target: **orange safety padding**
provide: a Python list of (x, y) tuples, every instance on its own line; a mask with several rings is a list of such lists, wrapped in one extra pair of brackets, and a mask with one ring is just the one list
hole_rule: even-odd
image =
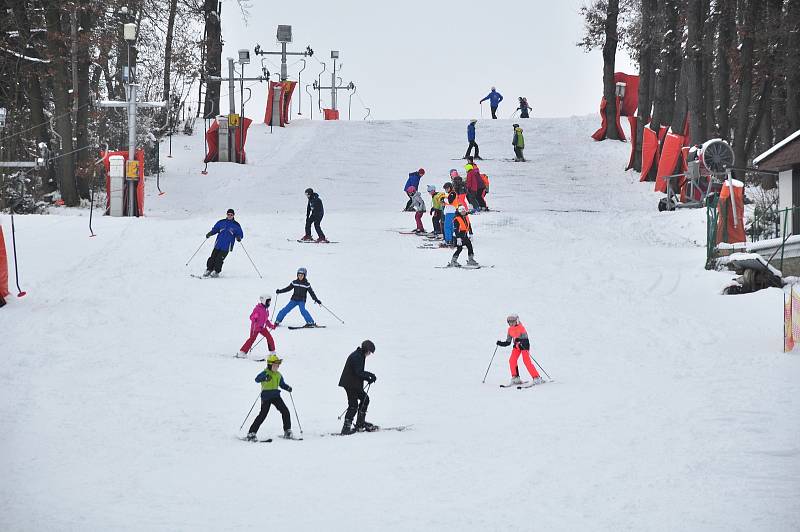
[(658, 158), (659, 141), (655, 132), (648, 125), (643, 128), (642, 159), (642, 169), (640, 181), (646, 181), (653, 164)]
[[(599, 141), (606, 139), (607, 123), (605, 112), (607, 102), (606, 98), (602, 98), (600, 107), (601, 121), (601, 128), (591, 135), (594, 140)], [(625, 141), (626, 138), (621, 126), (620, 119), (621, 104), (619, 98), (617, 98), (616, 115), (616, 120), (617, 130), (619, 134), (620, 140)]]
[(289, 121), (289, 110), (291, 102), (291, 97), (297, 82), (293, 81), (284, 81), (282, 82), (270, 82), (268, 89), (268, 93), (265, 114), (264, 123), (269, 124), (272, 122), (274, 92), (278, 87), (282, 88), (279, 103), (279, 123), (280, 127), (284, 127)]
[(620, 106), (621, 110), (620, 115), (630, 117), (635, 115), (638, 107), (638, 98), (639, 76), (627, 74), (623, 72), (616, 72), (614, 75), (614, 79), (615, 83), (622, 82), (626, 83), (625, 95), (621, 102)]
[(324, 115), (324, 120), (339, 120), (339, 110), (335, 109), (323, 109)]
[(628, 164), (626, 168), (626, 171), (633, 167), (635, 153), (637, 148), (637, 134), (638, 120), (636, 116), (628, 116), (628, 120), (630, 125), (631, 136), (630, 134), (631, 142), (631, 152)]
[(242, 118), (240, 126), (235, 129), (235, 143), (237, 154), (237, 160), (240, 164), (244, 164), (246, 161), (246, 153), (244, 148), (246, 141), (248, 129), (252, 122), (252, 120), (248, 118)]
[[(244, 117), (241, 121), (241, 126), (235, 128), (235, 148), (237, 156), (236, 160), (243, 165), (246, 161), (246, 153), (244, 148), (246, 141), (248, 128), (252, 124), (252, 120)], [(206, 132), (206, 142), (208, 150), (204, 159), (204, 163), (213, 162), (218, 162), (218, 145), (219, 133), (218, 135), (219, 125), (216, 119)]]
[(662, 147), (658, 165), (657, 176), (655, 186), (655, 191), (659, 192), (666, 193), (667, 189), (667, 181), (663, 178), (674, 174), (678, 164), (684, 139), (683, 135), (679, 135), (672, 133), (667, 133)]
[(731, 203), (729, 180), (726, 180), (721, 189), (718, 206), (718, 216), (716, 236), (716, 243), (719, 244), (720, 242), (733, 243), (745, 242), (744, 213), (744, 186), (742, 182), (737, 180), (732, 181), (733, 185), (735, 210), (735, 219)]
[(4, 298), (9, 295), (8, 286), (8, 262), (2, 226), (0, 226), (0, 297)]
[(290, 109), (291, 99), (294, 89), (298, 82), (292, 81), (283, 81), (284, 90), (283, 91), (281, 124), (282, 126), (289, 122)]
[[(139, 179), (137, 185), (138, 216), (144, 216), (144, 190), (145, 186), (144, 167), (144, 151), (140, 148), (135, 151), (135, 157), (139, 164)], [(123, 151), (105, 152), (101, 151), (100, 155), (103, 159), (105, 169), (106, 177), (105, 181), (107, 197), (106, 212), (110, 207), (110, 164), (109, 157), (117, 155), (123, 156), (127, 165), (128, 151)]]
[(216, 162), (218, 159), (218, 131), (219, 127), (218, 123), (215, 119), (214, 121), (206, 132), (205, 137), (206, 138), (207, 152), (203, 162), (205, 163), (212, 162)]

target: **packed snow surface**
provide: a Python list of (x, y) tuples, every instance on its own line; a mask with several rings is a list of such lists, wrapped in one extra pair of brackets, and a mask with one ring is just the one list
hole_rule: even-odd
[[(467, 121), (295, 122), (283, 130), (254, 125), (247, 140), (248, 165), (213, 163), (202, 176), (203, 135), (173, 137), (172, 159), (162, 143), (161, 197), (149, 178), (144, 219), (94, 217), (95, 238), (89, 238), (87, 210), (15, 218), (23, 298), (13, 298), (0, 313), (0, 525), (2, 530), (447, 530), (711, 530), (800, 530), (800, 358), (782, 352), (782, 293), (778, 288), (740, 296), (719, 295), (732, 274), (705, 271), (705, 212), (696, 209), (659, 214), (652, 186), (623, 171), (630, 145), (590, 139), (597, 117), (523, 120), (529, 163), (513, 163), (511, 121), (480, 120), (477, 131), (483, 170), (492, 179), (488, 205), (500, 211), (473, 216), (475, 259), (494, 268), (468, 271), (436, 268), (450, 260), (447, 250), (418, 249), (422, 238), (397, 232), (415, 227), (402, 189), (408, 173), (424, 166), (423, 184), (443, 185), (451, 168), (463, 169)], [(238, 441), (239, 427), (261, 388), (253, 380), (264, 364), (232, 358), (247, 336), (249, 314), (260, 295), (288, 285), (302, 265), (318, 295), (345, 323), (309, 301), (312, 316), (327, 329), (275, 332), (285, 380), (294, 387), (293, 429), (306, 440), (251, 444)], [(369, 421), (387, 426), (412, 424), (411, 430), (336, 437), (347, 398), (337, 384), (346, 356), (366, 337), (378, 346), (366, 367), (379, 377), (370, 391)], [(498, 388), (510, 378), (507, 347), (498, 349), (485, 383), (481, 382), (510, 313), (518, 313), (532, 338), (532, 355), (556, 382), (523, 390)], [(197, 280), (212, 247), (203, 235), (233, 207), (246, 236), (227, 258), (221, 279)], [(306, 186), (315, 188), (325, 203), (324, 231), (337, 245), (302, 244)], [(272, 409), (258, 436), (280, 435), (280, 415)], [(283, 324), (303, 323), (295, 310)], [(273, 300), (280, 309), (288, 300), (284, 293)], [(1, 220), (10, 243), (10, 218)], [(264, 277), (257, 276), (245, 249)]]

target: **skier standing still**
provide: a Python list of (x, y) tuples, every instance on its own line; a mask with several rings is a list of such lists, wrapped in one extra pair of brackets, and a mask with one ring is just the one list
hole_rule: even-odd
[(257, 441), (257, 432), (263, 422), (266, 418), (271, 406), (275, 406), (281, 414), (283, 424), (284, 438), (292, 439), (291, 420), (289, 410), (280, 396), (280, 388), (291, 393), (292, 387), (287, 384), (278, 370), (282, 360), (273, 354), (268, 357), (266, 369), (256, 376), (255, 381), (261, 385), (261, 409), (248, 431), (247, 440), (252, 441)]
[(456, 250), (448, 266), (455, 267), (461, 267), (457, 259), (465, 246), (467, 247), (468, 255), (467, 266), (480, 266), (474, 259), (474, 253), (471, 241), (469, 237), (472, 232), (471, 224), (464, 205), (459, 205), (457, 211), (454, 221), (455, 239), (457, 245)]
[(489, 100), (492, 118), (493, 119), (497, 119), (496, 113), (500, 102), (503, 100), (503, 96), (499, 93), (493, 85), (490, 92), (487, 96), (480, 100), (479, 104), (484, 101)]
[(315, 242), (324, 243), (328, 242), (320, 226), (324, 213), (324, 207), (318, 193), (314, 192), (312, 188), (308, 188), (304, 191), (308, 199), (306, 219), (305, 230), (305, 234), (302, 240), (307, 241), (313, 240), (311, 234), (311, 226), (313, 222), (318, 238)]
[(515, 157), (514, 162), (525, 162), (523, 151), (525, 146), (523, 132), (522, 128), (517, 124), (513, 124), (514, 130), (514, 135), (512, 141), (512, 146), (514, 147)]
[(532, 384), (539, 384), (543, 381), (531, 360), (530, 353), (530, 341), (526, 329), (521, 323), (518, 315), (512, 314), (507, 317), (507, 322), (509, 326), (506, 341), (497, 340), (496, 345), (504, 347), (514, 344), (511, 355), (509, 359), (509, 364), (512, 377), (509, 385), (517, 385), (522, 384), (519, 374), (518, 359), (522, 355), (523, 363), (533, 379)]
[(220, 273), (225, 259), (228, 253), (232, 251), (234, 246), (234, 241), (241, 241), (244, 237), (242, 229), (240, 225), (234, 218), (235, 213), (233, 209), (228, 209), (226, 213), (226, 218), (218, 221), (206, 235), (209, 239), (212, 235), (217, 234), (214, 247), (210, 256), (207, 261), (207, 268), (203, 275), (205, 277), (218, 277)]
[[(375, 344), (370, 340), (364, 340), (356, 350), (348, 356), (339, 381), (339, 386), (344, 388), (347, 395), (348, 405), (341, 434), (346, 435), (358, 431), (375, 431), (378, 427), (366, 421), (365, 417), (369, 403), (369, 396), (364, 390), (364, 380), (370, 384), (376, 382), (376, 375), (364, 370), (366, 357), (375, 352)], [(351, 426), (357, 414), (355, 428)]]
[(467, 130), (468, 148), (464, 157), (466, 159), (471, 156), (471, 152), (473, 147), (475, 148), (474, 158), (481, 159), (479, 155), (479, 147), (476, 141), (476, 133), (475, 129), (476, 127), (477, 119), (472, 119), (468, 125)]

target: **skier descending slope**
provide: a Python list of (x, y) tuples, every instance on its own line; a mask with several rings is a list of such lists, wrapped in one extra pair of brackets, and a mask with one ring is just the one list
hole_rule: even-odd
[(235, 213), (233, 209), (227, 209), (226, 218), (218, 221), (206, 235), (209, 239), (212, 235), (217, 234), (217, 236), (212, 254), (207, 261), (207, 268), (203, 275), (205, 277), (218, 277), (221, 271), (223, 263), (228, 253), (232, 251), (234, 246), (234, 241), (241, 241), (244, 237), (242, 229), (240, 225), (234, 218)]
[(512, 378), (509, 385), (519, 385), (523, 383), (519, 376), (518, 360), (521, 354), (525, 366), (533, 379), (532, 384), (541, 384), (543, 381), (531, 360), (530, 353), (530, 341), (526, 330), (519, 320), (519, 315), (512, 314), (507, 317), (508, 329), (506, 341), (499, 340), (495, 343), (499, 346), (506, 347), (513, 343), (513, 347), (509, 362)]
[(291, 282), (288, 286), (282, 289), (277, 289), (276, 294), (284, 293), (292, 290), (294, 291), (289, 302), (284, 308), (280, 310), (276, 317), (275, 326), (279, 326), (288, 312), (289, 312), (295, 307), (299, 307), (302, 315), (306, 322), (305, 327), (315, 327), (316, 325), (312, 317), (306, 309), (305, 304), (309, 293), (316, 304), (321, 304), (321, 300), (318, 299), (307, 278), (307, 272), (306, 268), (302, 267), (297, 270), (297, 278)]
[(248, 431), (247, 440), (252, 441), (256, 441), (257, 437), (256, 433), (265, 419), (272, 405), (276, 407), (281, 414), (283, 423), (284, 438), (291, 439), (293, 438), (291, 427), (291, 419), (289, 411), (286, 405), (280, 396), (280, 388), (291, 393), (292, 387), (287, 384), (278, 370), (282, 360), (273, 354), (268, 357), (266, 369), (256, 376), (255, 381), (261, 384), (261, 409)]
[[(370, 384), (376, 382), (376, 375), (364, 370), (366, 357), (375, 352), (375, 344), (370, 340), (364, 340), (360, 346), (352, 353), (348, 357), (340, 377), (339, 386), (344, 388), (347, 395), (348, 405), (341, 434), (346, 435), (358, 431), (376, 431), (378, 427), (366, 421), (365, 418), (370, 399), (363, 387), (364, 380)], [(351, 425), (357, 413), (356, 425), (353, 429)]]
[(275, 354), (275, 345), (274, 340), (268, 329), (275, 329), (277, 326), (269, 321), (269, 308), (271, 301), (271, 295), (263, 295), (259, 297), (259, 302), (254, 308), (250, 316), (251, 325), (249, 336), (238, 352), (237, 358), (246, 358), (256, 338), (260, 334), (266, 338), (268, 347), (270, 354)]
[(464, 205), (459, 205), (457, 214), (454, 220), (455, 239), (457, 246), (456, 250), (448, 266), (457, 267), (461, 266), (457, 259), (465, 246), (467, 247), (468, 255), (467, 266), (476, 267), (480, 265), (474, 259), (474, 253), (471, 241), (469, 237), (472, 232), (471, 224)]

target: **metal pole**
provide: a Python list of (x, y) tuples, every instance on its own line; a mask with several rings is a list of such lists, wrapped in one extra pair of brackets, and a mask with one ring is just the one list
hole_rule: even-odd
[(293, 407), (293, 408), (300, 432), (301, 436), (303, 435), (303, 431), (296, 408), (295, 404), (293, 400), (292, 392), (289, 392), (290, 397)]
[(281, 42), (282, 47), (281, 54), (281, 75), (280, 80), (285, 82), (288, 78), (287, 69), (287, 63), (286, 42)]
[[(136, 149), (136, 113), (137, 85), (134, 83), (129, 83), (128, 88), (128, 141), (129, 145), (128, 154), (128, 161), (134, 161)], [(134, 211), (136, 188), (136, 181), (128, 176), (126, 168), (126, 179), (128, 191), (128, 199), (127, 216), (133, 216), (138, 215)], [(129, 64), (129, 80), (132, 75), (132, 65)]]
[(260, 392), (250, 409), (246, 417), (241, 425), (239, 430), (241, 431), (241, 430), (252, 412), (257, 402), (260, 397)]
[(488, 366), (484, 377), (482, 383), (485, 383), (485, 380), (488, 375), (489, 369), (490, 369), (494, 359), (499, 346), (496, 346), (493, 354), (491, 358), (489, 366)]
[(331, 75), (331, 105), (333, 110), (337, 110), (337, 102), (336, 98), (337, 94), (336, 87), (336, 60), (334, 57), (333, 62), (333, 71)]

